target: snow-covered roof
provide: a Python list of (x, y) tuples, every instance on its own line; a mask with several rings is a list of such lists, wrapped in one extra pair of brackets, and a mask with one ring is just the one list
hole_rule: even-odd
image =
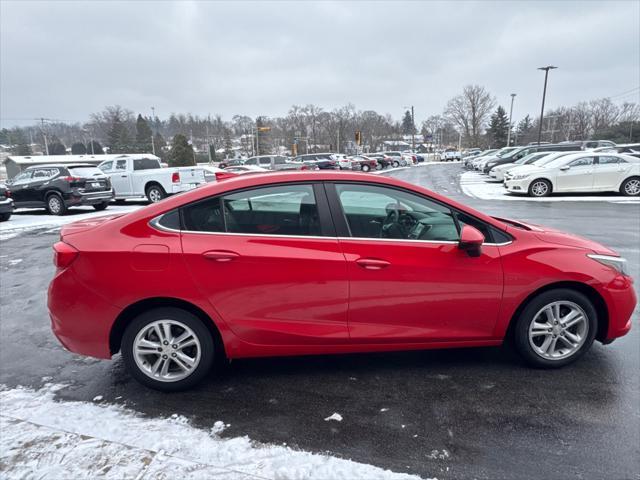
[(11, 161), (17, 164), (22, 165), (53, 163), (59, 164), (91, 162), (91, 163), (100, 162), (107, 160), (130, 158), (135, 159), (148, 158), (160, 160), (160, 158), (152, 154), (98, 154), (94, 155), (88, 154), (83, 155), (41, 155), (19, 156), (10, 155), (2, 161), (4, 163)]

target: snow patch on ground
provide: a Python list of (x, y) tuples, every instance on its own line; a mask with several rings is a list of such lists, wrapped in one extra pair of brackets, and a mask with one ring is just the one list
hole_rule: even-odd
[(336, 421), (340, 422), (344, 419), (343, 418), (339, 413), (334, 413), (328, 417), (323, 420), (328, 421)]
[(343, 479), (418, 480), (417, 476), (396, 473), (373, 466), (333, 457), (294, 450), (288, 447), (257, 445), (245, 436), (226, 439), (219, 436), (224, 426), (223, 422), (216, 422), (209, 431), (194, 428), (184, 416), (174, 415), (170, 418), (144, 418), (123, 407), (85, 402), (54, 400), (54, 393), (65, 386), (49, 384), (39, 391), (20, 387), (0, 390), (0, 464), (3, 478), (93, 478), (101, 476), (109, 478), (168, 479), (172, 478), (193, 479), (272, 479), (276, 480)]
[(98, 212), (91, 208), (82, 210), (78, 209), (71, 209), (67, 215), (61, 216), (48, 215), (43, 209), (19, 209), (11, 216), (10, 220), (0, 223), (0, 240), (7, 240), (15, 237), (27, 231), (45, 228), (56, 229), (64, 225), (80, 220), (95, 217), (120, 213), (127, 213), (143, 207), (140, 205), (117, 206), (111, 205), (106, 210)]
[(463, 172), (460, 177), (460, 185), (463, 192), (468, 196), (484, 200), (506, 200), (544, 202), (557, 202), (561, 201), (582, 202), (604, 202), (624, 204), (640, 204), (640, 199), (635, 199), (627, 197), (611, 195), (612, 196), (586, 196), (582, 195), (562, 196), (553, 196), (541, 198), (533, 198), (523, 195), (519, 195), (509, 194), (501, 182), (487, 182), (488, 177), (478, 172)]

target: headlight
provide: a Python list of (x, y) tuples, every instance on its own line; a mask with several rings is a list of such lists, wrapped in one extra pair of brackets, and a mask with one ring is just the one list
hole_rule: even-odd
[(594, 254), (587, 254), (588, 257), (598, 262), (615, 270), (621, 274), (627, 276), (629, 276), (626, 259), (619, 257), (606, 255)]
[(513, 175), (509, 177), (513, 180), (521, 180), (526, 178), (530, 176), (530, 174), (520, 174), (518, 175)]

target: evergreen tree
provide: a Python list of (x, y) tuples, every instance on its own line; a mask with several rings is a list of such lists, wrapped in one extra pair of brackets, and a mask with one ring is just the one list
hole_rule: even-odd
[(48, 144), (48, 150), (50, 155), (66, 155), (66, 148), (64, 144), (60, 140), (58, 137), (54, 135), (49, 139)]
[(0, 132), (0, 144), (5, 145), (9, 145), (11, 144), (10, 137), (10, 131), (5, 128), (3, 128)]
[(153, 134), (151, 129), (148, 124), (147, 120), (139, 114), (137, 118), (136, 125), (136, 133), (135, 148), (137, 152), (142, 153), (150, 153), (152, 150), (152, 145), (151, 143)]
[(166, 146), (166, 141), (162, 135), (158, 132), (154, 136), (153, 140), (154, 144), (154, 150), (156, 155), (162, 158), (163, 156), (164, 150), (163, 150)]
[(209, 144), (208, 146), (210, 154), (211, 162), (213, 163), (218, 161), (216, 154), (216, 151), (215, 144)]
[(111, 153), (131, 153), (133, 149), (132, 141), (128, 130), (126, 126), (123, 122), (119, 114), (115, 113), (109, 130), (107, 136), (108, 145)]
[(86, 147), (83, 143), (79, 142), (77, 142), (72, 144), (71, 149), (71, 154), (76, 155), (83, 155), (87, 153)]
[(529, 114), (527, 115), (518, 123), (516, 131), (517, 139), (519, 144), (526, 144), (531, 141), (534, 130), (534, 126)]
[(404, 115), (402, 122), (402, 133), (405, 135), (409, 135), (417, 133), (416, 127), (415, 127), (411, 113), (408, 109)]
[(195, 165), (194, 158), (194, 152), (185, 135), (177, 134), (174, 137), (168, 157), (168, 163), (170, 167), (187, 166), (191, 166)]
[(504, 109), (502, 106), (499, 106), (491, 117), (488, 132), (491, 142), (493, 148), (501, 148), (506, 146), (509, 128), (509, 123), (508, 118)]
[(86, 149), (86, 153), (89, 154), (93, 155), (104, 154), (104, 150), (99, 142), (95, 140), (91, 140), (87, 145)]

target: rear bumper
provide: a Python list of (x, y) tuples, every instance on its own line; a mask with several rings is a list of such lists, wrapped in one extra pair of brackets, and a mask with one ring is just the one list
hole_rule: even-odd
[(198, 187), (202, 183), (198, 183), (194, 182), (195, 183), (186, 183), (182, 184), (180, 183), (172, 184), (171, 191), (167, 193), (169, 193), (174, 194), (189, 191), (194, 189)]
[(14, 208), (14, 204), (13, 200), (11, 198), (0, 201), (0, 214), (11, 213), (13, 212)]
[(90, 205), (95, 205), (111, 201), (114, 197), (114, 191), (112, 189), (107, 191), (91, 192), (84, 193), (76, 192), (72, 192), (64, 196), (65, 203), (67, 206)]
[(53, 332), (64, 347), (71, 352), (94, 357), (107, 359), (111, 358), (109, 343), (109, 338), (112, 326), (121, 310), (112, 305), (77, 281), (72, 267), (57, 273), (49, 285), (48, 294), (48, 307)]

